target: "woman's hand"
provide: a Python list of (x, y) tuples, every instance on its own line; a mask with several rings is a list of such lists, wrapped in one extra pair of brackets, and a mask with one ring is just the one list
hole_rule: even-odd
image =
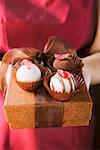
[(84, 78), (87, 89), (89, 90), (89, 89), (91, 82), (91, 74), (89, 70), (87, 69), (86, 65), (84, 65), (82, 70), (83, 78)]
[(100, 82), (100, 52), (93, 54), (82, 59), (84, 65), (83, 68), (83, 73), (84, 79), (86, 83), (88, 90), (91, 83), (92, 84), (99, 84)]

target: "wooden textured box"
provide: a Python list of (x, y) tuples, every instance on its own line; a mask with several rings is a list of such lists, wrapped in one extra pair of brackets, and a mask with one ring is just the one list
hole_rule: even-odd
[(14, 75), (15, 77), (15, 72), (13, 71), (10, 81), (10, 84), (6, 94), (5, 101), (4, 105), (5, 113), (8, 123), (11, 128), (30, 128), (49, 127), (53, 127), (72, 126), (88, 126), (91, 118), (92, 112), (92, 101), (90, 96), (86, 89), (85, 84), (80, 90), (70, 101), (66, 102), (60, 102), (53, 99), (48, 93), (42, 85), (35, 93), (25, 91), (19, 87), (19, 86), (15, 80)]

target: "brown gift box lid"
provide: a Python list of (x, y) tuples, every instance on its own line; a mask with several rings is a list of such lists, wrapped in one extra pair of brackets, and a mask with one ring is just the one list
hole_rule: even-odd
[(34, 93), (26, 91), (19, 87), (14, 77), (15, 73), (13, 70), (9, 86), (5, 99), (4, 107), (6, 118), (11, 129), (12, 128), (31, 128), (50, 127), (55, 127), (74, 126), (88, 126), (91, 119), (92, 114), (92, 110), (93, 104), (90, 96), (87, 90), (85, 85), (82, 86), (80, 90), (73, 98), (66, 102), (62, 102), (54, 100), (48, 93), (43, 86), (43, 85), (35, 92)]

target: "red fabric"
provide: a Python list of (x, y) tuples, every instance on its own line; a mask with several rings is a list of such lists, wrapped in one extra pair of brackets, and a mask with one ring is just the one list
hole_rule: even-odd
[[(73, 0), (43, 0), (39, 1), (35, 0), (0, 0), (0, 48), (6, 51), (10, 48), (17, 47), (34, 47), (39, 49), (43, 49), (44, 44), (46, 43), (47, 39), (50, 35), (55, 35), (65, 39), (69, 41), (78, 48), (85, 46), (91, 42), (93, 37), (94, 30), (93, 13), (93, 0), (77, 0), (77, 2)], [(93, 138), (94, 128), (94, 124), (93, 118), (89, 127), (71, 127), (59, 128), (23, 129), (12, 130), (8, 128), (8, 125), (5, 118), (3, 110), (3, 102), (2, 93), (0, 93), (0, 150), (4, 150), (9, 148), (13, 150), (28, 150), (45, 149), (49, 150), (54, 149), (70, 149), (87, 148), (91, 147)]]
[(69, 41), (78, 48), (82, 47), (89, 43), (92, 40), (94, 31), (93, 8), (93, 0), (77, 0), (77, 2), (73, 0), (45, 0), (41, 1), (33, 0), (14, 0), (16, 1), (10, 0), (0, 0), (2, 4), (3, 5), (0, 5), (1, 9), (0, 10), (0, 34), (2, 34), (0, 42), (0, 47), (7, 48), (27, 46), (31, 46), (40, 49), (42, 49), (47, 40), (47, 38), (51, 35), (55, 35), (65, 39)]

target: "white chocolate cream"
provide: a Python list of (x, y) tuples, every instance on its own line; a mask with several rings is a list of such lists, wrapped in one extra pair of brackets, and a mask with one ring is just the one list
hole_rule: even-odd
[[(50, 86), (51, 90), (54, 90), (56, 92), (61, 92), (61, 93), (65, 92), (70, 93), (71, 91), (75, 91), (76, 83), (74, 78), (73, 75), (66, 71), (60, 70), (61, 72), (59, 75), (59, 71), (53, 76), (51, 77), (50, 82)], [(63, 73), (63, 75), (65, 74), (69, 74), (68, 75), (64, 77), (60, 74)]]
[(34, 64), (32, 63), (30, 67), (29, 67), (25, 64), (19, 67), (16, 73), (16, 77), (17, 81), (24, 82), (32, 82), (39, 81), (41, 77), (41, 72), (39, 68), (40, 67), (38, 67)]

